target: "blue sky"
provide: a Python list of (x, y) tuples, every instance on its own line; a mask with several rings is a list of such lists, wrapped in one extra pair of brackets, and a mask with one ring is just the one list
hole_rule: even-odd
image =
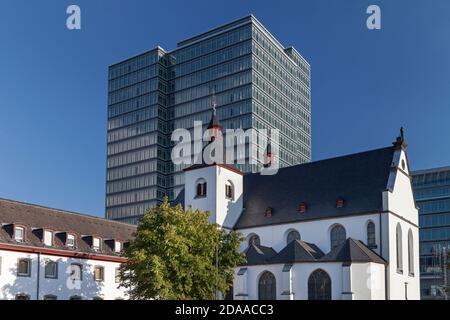
[[(369, 1), (361, 0), (260, 1), (138, 1), (62, 0), (48, 1), (1, 0), (0, 8), (0, 197), (8, 198), (99, 215), (104, 215), (107, 87), (107, 68), (110, 64), (159, 45), (168, 50), (173, 49), (178, 41), (240, 17), (253, 13), (285, 46), (294, 45), (310, 63), (312, 68), (312, 128), (313, 159), (316, 160), (390, 145), (398, 133), (400, 127), (405, 125), (411, 166), (415, 169), (450, 165), (450, 0)], [(66, 7), (71, 4), (80, 5), (82, 13), (82, 31), (66, 30)], [(372, 32), (366, 28), (366, 8), (371, 4), (380, 5), (382, 14), (382, 30)]]

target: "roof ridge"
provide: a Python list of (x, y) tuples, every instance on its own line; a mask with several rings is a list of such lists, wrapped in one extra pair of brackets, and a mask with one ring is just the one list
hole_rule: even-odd
[[(348, 241), (350, 245), (350, 242), (354, 243), (361, 252), (363, 252), (364, 255), (370, 260), (371, 260), (371, 258), (360, 244), (359, 242), (358, 244), (359, 240), (354, 239), (350, 237), (349, 236)], [(350, 251), (350, 256), (352, 253), (350, 249)]]
[(61, 209), (46, 206), (32, 203), (4, 198), (0, 197), (0, 202), (3, 202), (2, 201), (11, 203), (16, 204), (43, 209), (51, 210), (62, 214), (69, 214), (78, 216), (83, 217), (88, 219), (99, 220), (103, 222), (106, 222), (114, 224), (118, 224), (126, 226), (131, 228), (135, 228), (137, 226), (130, 224), (126, 223), (108, 219), (93, 215), (85, 213), (80, 213), (78, 212)]
[[(311, 252), (310, 250), (314, 250), (310, 245), (309, 243), (302, 240), (300, 240), (296, 239), (295, 242), (296, 240), (307, 253), (309, 256), (315, 260), (318, 260)], [(305, 245), (309, 247), (307, 249), (305, 246)]]
[[(308, 162), (286, 167), (279, 168), (280, 171), (286, 170), (294, 168), (297, 168), (301, 166), (310, 166), (315, 164), (343, 158), (349, 158), (354, 156), (366, 154), (374, 152), (384, 150), (393, 149), (396, 147), (390, 146), (387, 147), (379, 148), (368, 150), (366, 151), (353, 153), (344, 155), (336, 156), (329, 158), (322, 159)], [(250, 172), (243, 175), (247, 176), (256, 175), (260, 175), (260, 173), (252, 173)]]
[(367, 253), (366, 249), (370, 250), (370, 253), (377, 255), (375, 252), (374, 252), (369, 248), (363, 244), (361, 240), (350, 238), (348, 239), (350, 239), (356, 244), (367, 257), (368, 259), (372, 260), (372, 259), (368, 253)]

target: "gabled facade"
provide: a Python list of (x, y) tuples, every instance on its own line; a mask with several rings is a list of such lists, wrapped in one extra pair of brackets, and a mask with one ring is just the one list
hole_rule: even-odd
[[(220, 164), (194, 166), (185, 171), (184, 205), (211, 212), (211, 221), (226, 229), (234, 229), (245, 237), (240, 249), (246, 253), (247, 263), (237, 268), (233, 289), (233, 299), (343, 299), (347, 300), (370, 299), (419, 299), (419, 256), (418, 215), (412, 190), (405, 142), (403, 133), (391, 147), (280, 169), (276, 175), (268, 176), (256, 174), (241, 175), (232, 168)], [(234, 198), (227, 197), (226, 188), (228, 181), (232, 182)], [(205, 189), (196, 188), (200, 182), (205, 184)], [(197, 190), (205, 193), (198, 197)]]

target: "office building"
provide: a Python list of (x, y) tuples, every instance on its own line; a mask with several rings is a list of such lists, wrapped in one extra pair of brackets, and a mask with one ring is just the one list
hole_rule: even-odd
[(416, 201), (419, 211), (420, 241), (420, 261), (421, 283), (421, 295), (422, 299), (447, 299), (447, 294), (449, 271), (447, 267), (448, 263), (448, 253), (450, 250), (450, 167), (424, 170), (413, 172), (413, 184)]
[[(213, 92), (217, 106), (217, 115), (225, 129), (278, 129), (280, 134), (279, 163), (282, 168), (311, 161), (311, 128), (310, 65), (293, 47), (284, 48), (276, 39), (254, 16), (248, 16), (177, 43), (175, 50), (167, 51), (158, 47), (110, 66), (109, 71), (106, 204), (106, 218), (135, 224), (148, 208), (158, 205), (166, 195), (171, 200), (176, 198), (183, 187), (184, 181), (183, 169), (188, 165), (174, 165), (171, 159), (171, 133), (178, 128), (192, 129), (195, 121), (201, 121), (206, 126), (210, 119), (211, 103)], [(265, 151), (260, 141), (253, 139), (245, 143), (245, 154), (236, 154), (237, 159), (245, 159), (245, 164), (235, 164), (236, 168), (243, 172), (258, 172), (262, 165), (261, 156)]]

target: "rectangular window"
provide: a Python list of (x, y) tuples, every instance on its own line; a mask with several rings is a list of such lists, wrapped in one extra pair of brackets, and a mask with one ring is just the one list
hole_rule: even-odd
[(104, 268), (100, 266), (95, 266), (94, 269), (94, 280), (97, 281), (104, 281)]
[(20, 242), (24, 242), (24, 228), (22, 227), (15, 227), (14, 231), (14, 235), (15, 241)]
[(93, 241), (93, 249), (96, 251), (100, 251), (101, 248), (100, 243), (100, 238), (95, 238), (94, 236)]
[(77, 281), (81, 281), (82, 279), (82, 266), (78, 264), (71, 264), (71, 269), (70, 278), (73, 282)]
[(45, 264), (45, 278), (49, 278), (54, 279), (58, 278), (58, 262), (53, 261), (51, 260), (47, 260)]
[(119, 241), (115, 241), (115, 253), (120, 253), (122, 250), (122, 243)]
[(66, 242), (66, 246), (71, 249), (74, 249), (75, 247), (75, 236), (72, 234), (68, 234), (67, 237)]
[(53, 244), (53, 232), (49, 231), (45, 230), (47, 231), (44, 231), (44, 244), (47, 246), (52, 246)]
[(29, 259), (19, 259), (18, 261), (17, 272), (17, 276), (26, 277), (30, 277), (31, 275), (31, 260)]

